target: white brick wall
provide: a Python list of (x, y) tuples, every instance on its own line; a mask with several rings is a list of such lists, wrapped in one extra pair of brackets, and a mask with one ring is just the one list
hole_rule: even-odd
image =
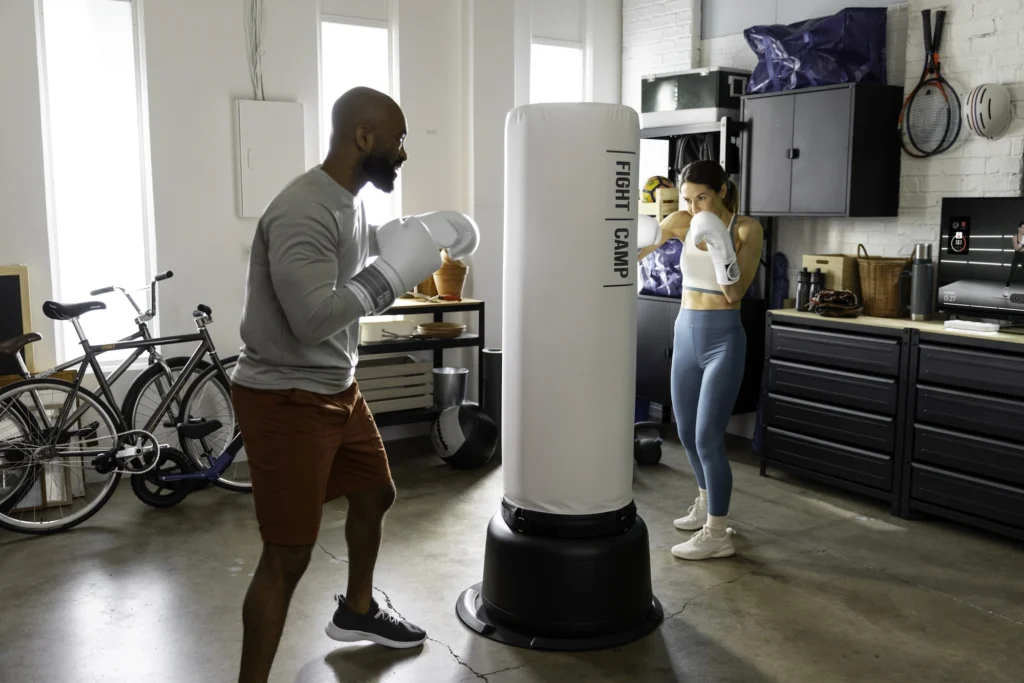
[(699, 39), (701, 0), (623, 0), (623, 35), (622, 102), (639, 110), (641, 77), (648, 74), (670, 72), (694, 68), (698, 65)]
[[(964, 100), (970, 89), (987, 81), (1006, 84), (1014, 102), (1015, 120), (1002, 139), (992, 141), (975, 136), (965, 127), (955, 147), (943, 155), (921, 160), (903, 156), (901, 167), (901, 200), (898, 218), (878, 220), (840, 219), (781, 219), (775, 247), (788, 257), (793, 279), (805, 253), (839, 252), (855, 254), (860, 243), (873, 255), (909, 254), (915, 242), (930, 241), (938, 245), (942, 196), (1004, 196), (1021, 194), (1024, 145), (1024, 0), (911, 0), (890, 9), (888, 24), (887, 75), (889, 83), (903, 84), (907, 93), (916, 84), (923, 66), (923, 32), (920, 13), (923, 8), (944, 9), (948, 12), (941, 53), (943, 69)], [(699, 41), (699, 0), (682, 0), (682, 4), (651, 0), (624, 0), (623, 103), (638, 107), (640, 75), (700, 66), (730, 66), (753, 70), (757, 59), (741, 35)]]

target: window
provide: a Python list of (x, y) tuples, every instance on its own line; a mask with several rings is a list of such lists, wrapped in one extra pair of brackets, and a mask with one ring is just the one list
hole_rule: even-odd
[[(349, 19), (326, 19), (321, 24), (321, 77), (322, 81), (321, 154), (327, 154), (331, 134), (331, 110), (336, 99), (349, 89), (359, 86), (370, 87), (393, 96), (391, 84), (391, 56), (389, 32), (385, 22), (363, 21), (356, 22)], [(397, 216), (399, 211), (399, 187), (390, 195), (369, 184), (360, 192), (369, 224), (380, 224)]]
[[(89, 291), (110, 285), (143, 290), (152, 277), (151, 229), (146, 194), (143, 121), (134, 4), (128, 0), (41, 0), (43, 47), (41, 65), (44, 129), (46, 137), (51, 264), (55, 301), (73, 302), (91, 299)], [(90, 342), (111, 342), (134, 331), (135, 310), (122, 295), (112, 294), (101, 297), (108, 309), (83, 315), (81, 322)], [(58, 323), (56, 338), (58, 363), (82, 355), (79, 340), (69, 323)], [(123, 360), (129, 352), (102, 354), (103, 362)], [(148, 306), (148, 299), (142, 291), (140, 306)]]
[(582, 46), (559, 45), (536, 41), (531, 44), (530, 84), (530, 103), (561, 102), (584, 102), (584, 50)]

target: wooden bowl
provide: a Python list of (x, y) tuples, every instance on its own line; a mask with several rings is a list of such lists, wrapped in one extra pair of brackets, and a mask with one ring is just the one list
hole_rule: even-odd
[(438, 339), (447, 339), (456, 338), (462, 335), (466, 329), (466, 325), (461, 323), (447, 322), (430, 322), (417, 325), (417, 334), (421, 336)]

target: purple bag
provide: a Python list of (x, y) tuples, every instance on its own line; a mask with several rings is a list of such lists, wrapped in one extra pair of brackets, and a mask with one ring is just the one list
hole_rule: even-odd
[(886, 84), (887, 9), (883, 8), (849, 8), (830, 16), (812, 19), (789, 25), (770, 25), (754, 26), (744, 30), (745, 39), (758, 58), (758, 63), (747, 83), (747, 93), (764, 93), (846, 83), (867, 83)]
[(679, 263), (683, 247), (683, 243), (676, 239), (671, 239), (641, 261), (638, 268), (638, 274), (642, 281), (641, 293), (650, 295), (672, 297), (682, 297), (682, 276)]

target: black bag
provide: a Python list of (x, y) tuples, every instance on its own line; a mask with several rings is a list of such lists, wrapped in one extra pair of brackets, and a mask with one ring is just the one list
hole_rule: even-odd
[(812, 19), (789, 25), (766, 25), (750, 27), (744, 31), (745, 40), (758, 57), (758, 63), (748, 81), (747, 93), (764, 93), (846, 83), (869, 83), (886, 84), (887, 8), (849, 8), (827, 17)]

